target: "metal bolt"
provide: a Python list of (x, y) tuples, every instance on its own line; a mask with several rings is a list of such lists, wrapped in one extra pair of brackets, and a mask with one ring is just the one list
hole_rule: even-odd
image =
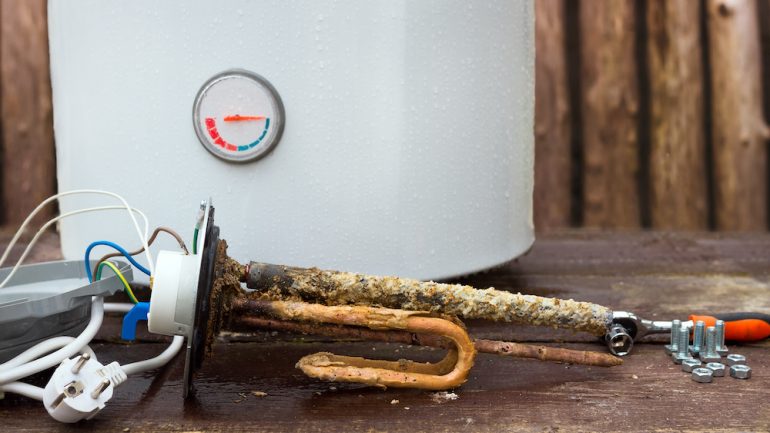
[(679, 330), (681, 326), (681, 320), (673, 320), (671, 327), (670, 344), (664, 347), (667, 354), (672, 355), (678, 351)]
[(695, 368), (692, 372), (692, 379), (699, 383), (708, 383), (712, 382), (713, 378), (713, 371), (707, 368)]
[(737, 379), (749, 379), (751, 376), (751, 368), (746, 365), (737, 364), (730, 367), (730, 376)]
[(716, 328), (711, 326), (706, 329), (706, 343), (704, 349), (700, 352), (699, 357), (701, 361), (706, 363), (711, 362), (717, 362), (721, 361), (721, 357), (716, 351)]
[(738, 365), (745, 365), (747, 361), (746, 362), (746, 358), (744, 355), (736, 354), (729, 354), (727, 357), (727, 363), (729, 366)]
[(713, 376), (716, 377), (724, 377), (725, 375), (725, 371), (726, 369), (724, 364), (717, 362), (710, 362), (706, 364), (706, 368), (712, 370)]
[(690, 347), (690, 352), (696, 357), (703, 348), (705, 325), (704, 321), (697, 321), (694, 328), (693, 339), (692, 345)]
[(81, 369), (90, 359), (90, 354), (88, 353), (83, 353), (72, 367), (70, 371), (74, 374), (78, 374)]
[(679, 337), (677, 346), (678, 350), (673, 356), (672, 354), (673, 361), (677, 364), (681, 364), (683, 360), (691, 358), (688, 348), (689, 336), (689, 327), (681, 327), (679, 330)]
[(724, 356), (729, 352), (725, 344), (725, 324), (723, 320), (717, 320), (715, 328), (716, 328), (716, 351), (720, 356)]
[(682, 361), (681, 366), (682, 364), (682, 371), (687, 372), (691, 373), (694, 369), (702, 366), (702, 364), (700, 360), (692, 358), (690, 358)]

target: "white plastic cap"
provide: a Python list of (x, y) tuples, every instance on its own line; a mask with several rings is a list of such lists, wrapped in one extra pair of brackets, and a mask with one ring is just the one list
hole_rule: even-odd
[(148, 317), (148, 331), (158, 334), (173, 336), (173, 335), (190, 336), (194, 322), (196, 297), (200, 270), (200, 255), (186, 255), (180, 252), (160, 251), (157, 257), (153, 286)]

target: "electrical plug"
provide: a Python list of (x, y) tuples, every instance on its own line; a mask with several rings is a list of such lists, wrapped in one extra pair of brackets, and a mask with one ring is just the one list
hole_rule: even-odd
[(87, 352), (78, 357), (64, 360), (55, 371), (45, 388), (43, 402), (46, 409), (53, 418), (61, 422), (73, 423), (83, 419), (90, 419), (103, 409), (112, 397), (114, 388), (124, 382), (127, 376), (118, 363), (114, 362), (105, 366), (92, 357)]

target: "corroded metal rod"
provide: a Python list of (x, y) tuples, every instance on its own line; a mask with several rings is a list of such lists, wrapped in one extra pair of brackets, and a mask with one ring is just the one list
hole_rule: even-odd
[(378, 305), (389, 308), (422, 311), (451, 315), (469, 319), (483, 319), (532, 325), (556, 327), (588, 332), (603, 337), (612, 318), (610, 310), (598, 304), (500, 291), (493, 288), (482, 290), (460, 284), (445, 284), (392, 277), (380, 277), (361, 274), (251, 262), (244, 270), (242, 278), (250, 289), (256, 291), (246, 296), (256, 299), (281, 300), (292, 299), (329, 305)]
[(609, 367), (621, 365), (624, 361), (620, 358), (609, 354), (590, 351), (575, 350), (539, 345), (534, 345), (502, 341), (477, 339), (474, 342), (477, 351), (487, 353), (556, 362), (603, 367)]
[[(432, 335), (417, 334), (403, 331), (394, 331), (374, 330), (366, 328), (282, 320), (252, 315), (240, 314), (243, 310), (254, 310), (241, 302), (235, 302), (233, 306), (233, 313), (238, 313), (232, 317), (233, 325), (250, 329), (256, 328), (331, 337), (337, 340), (362, 340), (434, 347), (447, 348), (449, 344), (445, 339)], [(546, 346), (482, 339), (475, 339), (474, 344), (477, 351), (481, 353), (487, 353), (520, 358), (528, 358), (546, 361), (605, 367), (617, 366), (622, 364), (622, 359), (608, 354), (596, 352), (566, 349)], [(269, 301), (251, 301), (251, 303)]]

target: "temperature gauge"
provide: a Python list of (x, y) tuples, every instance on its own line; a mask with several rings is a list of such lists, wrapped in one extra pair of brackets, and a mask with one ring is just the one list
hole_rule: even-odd
[(264, 78), (253, 72), (237, 69), (223, 72), (209, 79), (201, 88), (196, 96), (193, 109), (193, 117), (195, 132), (203, 146), (212, 154), (224, 160), (236, 162), (246, 162), (258, 159), (266, 155), (278, 144), (283, 131), (285, 114), (282, 102), (275, 88)]

